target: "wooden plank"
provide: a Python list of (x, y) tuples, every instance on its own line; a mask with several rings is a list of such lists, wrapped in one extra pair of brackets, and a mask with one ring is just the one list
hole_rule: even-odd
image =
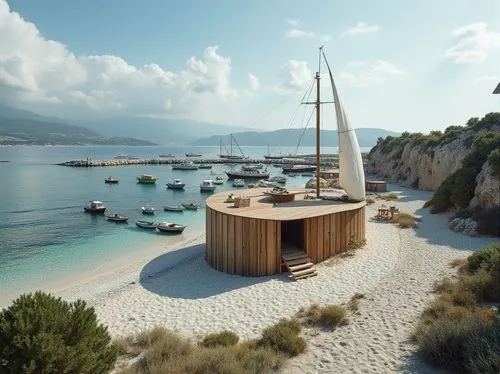
[(281, 273), (281, 252), (282, 248), (281, 237), (281, 223), (282, 222), (278, 221), (274, 224), (276, 224), (276, 239), (275, 244), (276, 256), (275, 267), (276, 265), (275, 272), (279, 274)]
[(235, 274), (239, 275), (243, 275), (243, 267), (242, 263), (243, 257), (243, 238), (242, 221), (242, 217), (234, 217), (234, 221), (235, 251)]
[(224, 214), (222, 217), (222, 253), (223, 261), (222, 268), (224, 272), (228, 272), (228, 246), (227, 248), (228, 242), (228, 219), (229, 219), (228, 215)]
[(235, 222), (236, 216), (228, 216), (227, 231), (228, 238), (227, 247), (227, 252), (228, 256), (227, 263), (227, 270), (229, 274), (235, 274)]
[(250, 239), (249, 246), (249, 276), (258, 276), (258, 249), (259, 245), (258, 236), (258, 220), (254, 219), (250, 219), (249, 226), (249, 230), (248, 234)]
[(242, 225), (243, 229), (246, 233), (246, 236), (244, 233), (243, 237), (242, 260), (243, 260), (242, 265), (242, 275), (247, 276), (251, 275), (250, 274), (250, 248), (251, 238), (249, 230), (249, 223), (251, 219), (246, 218), (242, 218)]
[(324, 217), (323, 222), (323, 233), (324, 231), (323, 240), (323, 256), (321, 261), (323, 261), (331, 256), (330, 253), (330, 239), (331, 235), (330, 228), (330, 215)]
[(205, 259), (210, 266), (211, 262), (211, 222), (210, 224), (211, 209), (207, 207), (205, 214), (206, 215), (205, 220), (206, 234), (205, 255)]
[(270, 275), (275, 273), (277, 257), (276, 256), (277, 252), (275, 247), (276, 245), (276, 228), (277, 224), (273, 221), (266, 221), (267, 228), (266, 229), (267, 234), (266, 239), (266, 247), (267, 252), (266, 265), (266, 275)]
[(258, 275), (263, 276), (267, 274), (267, 220), (260, 220), (259, 223), (259, 264)]
[(316, 262), (317, 263), (323, 261), (324, 257), (324, 239), (325, 235), (324, 228), (324, 216), (320, 216), (315, 219), (316, 220), (317, 240)]

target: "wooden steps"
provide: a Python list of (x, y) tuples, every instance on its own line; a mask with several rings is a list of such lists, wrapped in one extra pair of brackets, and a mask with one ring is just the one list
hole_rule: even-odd
[(303, 279), (317, 275), (317, 271), (312, 262), (305, 252), (301, 251), (290, 251), (282, 253), (282, 262), (286, 267), (289, 272), (295, 281), (296, 280)]

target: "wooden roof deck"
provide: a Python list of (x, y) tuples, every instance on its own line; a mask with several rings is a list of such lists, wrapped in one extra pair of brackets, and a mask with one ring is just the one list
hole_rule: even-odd
[(231, 191), (214, 194), (206, 200), (207, 207), (216, 211), (229, 215), (260, 219), (284, 221), (302, 219), (327, 215), (335, 213), (357, 209), (366, 205), (365, 201), (354, 203), (350, 203), (328, 200), (304, 200), (304, 197), (309, 191), (301, 189), (288, 190), (292, 193), (299, 192), (295, 197), (295, 201), (273, 204), (271, 198), (262, 192), (270, 190), (269, 188), (255, 188), (242, 190), (232, 191), (235, 197), (244, 196), (250, 199), (250, 207), (245, 207), (235, 208), (232, 203), (224, 203)]

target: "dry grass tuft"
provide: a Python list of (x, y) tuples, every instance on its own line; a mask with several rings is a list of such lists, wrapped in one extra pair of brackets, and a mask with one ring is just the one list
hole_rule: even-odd
[(318, 326), (332, 330), (333, 330), (339, 326), (345, 325), (349, 323), (348, 319), (347, 319), (345, 310), (340, 306), (336, 305), (332, 305), (320, 306), (316, 304), (313, 304), (306, 310), (301, 313), (298, 313), (298, 317), (302, 320), (304, 324), (311, 326)]
[(399, 196), (395, 193), (391, 193), (387, 194), (379, 195), (379, 199), (386, 201), (394, 201), (399, 200)]
[(402, 212), (396, 214), (395, 213), (391, 221), (392, 222), (398, 225), (398, 227), (403, 228), (413, 228), (417, 226), (416, 219), (415, 217), (410, 214)]
[(365, 298), (365, 295), (360, 293), (355, 293), (351, 298), (347, 304), (347, 308), (352, 312), (357, 312), (359, 309), (359, 301), (364, 298)]
[(366, 198), (366, 203), (369, 205), (373, 204), (374, 202), (375, 204), (375, 199), (374, 199), (370, 197)]

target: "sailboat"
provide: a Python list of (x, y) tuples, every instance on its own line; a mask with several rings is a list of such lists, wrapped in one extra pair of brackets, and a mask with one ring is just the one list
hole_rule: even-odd
[[(360, 150), (355, 131), (351, 125), (341, 101), (328, 61), (322, 47), (319, 48), (319, 68), (315, 75), (316, 87), (316, 100), (312, 102), (302, 102), (302, 104), (311, 104), (315, 105), (316, 109), (316, 181), (320, 181), (320, 136), (321, 104), (330, 103), (332, 102), (322, 102), (320, 98), (320, 79), (321, 61), (324, 59), (328, 72), (333, 95), (333, 101), (335, 109), (339, 147), (339, 183), (344, 190), (350, 200), (361, 201), (365, 199), (365, 179), (362, 159)], [(316, 198), (320, 198), (320, 183), (316, 182)]]
[(280, 155), (271, 155), (269, 151), (269, 143), (267, 146), (267, 154), (265, 155), (264, 156), (265, 159), (276, 160), (280, 160), (284, 158), (284, 156)]
[[(222, 139), (220, 139), (220, 148), (219, 157), (222, 158), (232, 160), (241, 160), (245, 158), (247, 158), (244, 154), (236, 141), (236, 140), (232, 134), (230, 134), (230, 149), (229, 153), (227, 149), (223, 144)], [(237, 147), (241, 154), (242, 155), (234, 155), (233, 152), (233, 141)], [(224, 148), (226, 152), (225, 155), (222, 151), (222, 148)]]

